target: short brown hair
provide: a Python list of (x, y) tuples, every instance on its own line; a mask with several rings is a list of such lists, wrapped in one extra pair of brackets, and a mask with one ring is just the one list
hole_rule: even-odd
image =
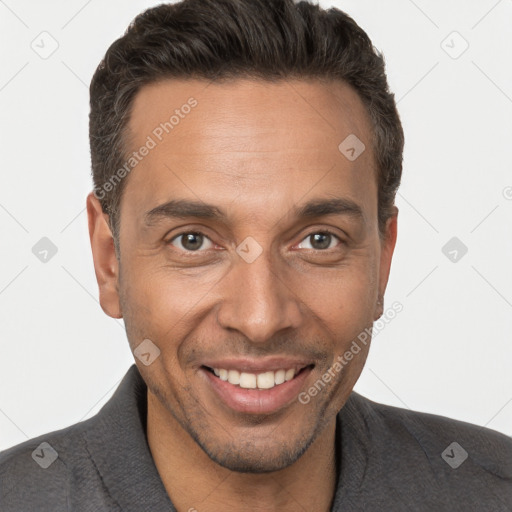
[(104, 212), (108, 214), (116, 251), (119, 256), (119, 207), (126, 179), (113, 186), (105, 187), (116, 171), (122, 167), (127, 155), (126, 131), (134, 96), (143, 85), (165, 78), (193, 78), (210, 80), (239, 77), (272, 80), (291, 78), (312, 78), (341, 80), (353, 87), (367, 108), (372, 124), (373, 135), (372, 146), (377, 167), (379, 232), (383, 235), (385, 224), (390, 215), (401, 178), (404, 135), (394, 98), (388, 87), (383, 56), (373, 46), (368, 36), (350, 16), (335, 8), (325, 10), (316, 5), (303, 1), (296, 3), (292, 0), (184, 0), (173, 4), (163, 4), (146, 10), (133, 20), (124, 34), (110, 46), (94, 74), (90, 87), (90, 144), (94, 190), (103, 192), (99, 198)]

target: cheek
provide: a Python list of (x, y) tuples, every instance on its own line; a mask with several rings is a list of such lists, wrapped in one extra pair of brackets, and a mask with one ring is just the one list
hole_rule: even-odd
[[(167, 393), (169, 398), (177, 396), (178, 390), (188, 385), (186, 379), (179, 370), (179, 352), (182, 341), (186, 335), (184, 322), (180, 321), (185, 313), (181, 309), (185, 307), (179, 295), (173, 293), (168, 281), (159, 277), (157, 273), (149, 271), (143, 272), (139, 269), (130, 273), (130, 279), (121, 280), (122, 304), (126, 333), (132, 353), (142, 341), (148, 339), (156, 345), (160, 352), (151, 364), (147, 366), (134, 355), (135, 361), (141, 374), (153, 393), (162, 396)], [(173, 377), (169, 378), (168, 369)]]
[(348, 264), (336, 269), (322, 269), (318, 271), (306, 273), (300, 276), (299, 296), (307, 306), (333, 330), (333, 335), (340, 337), (340, 329), (345, 332), (352, 329), (363, 328), (372, 319), (376, 282), (375, 263), (366, 256), (361, 255), (359, 261)]
[(202, 291), (189, 282), (176, 271), (167, 269), (163, 266), (153, 264), (149, 261), (139, 261), (135, 260), (126, 273), (126, 279), (122, 279), (124, 300), (135, 316), (142, 321), (146, 320), (146, 324), (157, 326), (162, 322), (166, 323), (169, 329), (173, 317), (181, 317), (189, 311), (197, 301), (197, 294)]
[(178, 364), (183, 342), (187, 337), (200, 323), (200, 319), (208, 306), (208, 295), (219, 279), (218, 272), (196, 272), (191, 276), (161, 264), (156, 266), (150, 258), (141, 257), (132, 259), (124, 268), (120, 281), (120, 291), (121, 303), (127, 335), (132, 350), (145, 339), (150, 339), (160, 348), (161, 360), (173, 367)]
[(149, 338), (160, 346), (163, 333), (172, 328), (173, 324), (178, 321), (173, 318), (177, 314), (176, 307), (178, 302), (176, 295), (172, 293), (166, 280), (158, 278), (157, 274), (141, 265), (126, 265), (126, 272), (122, 272), (120, 277), (120, 293), (121, 305), (128, 338), (132, 349), (145, 338)]

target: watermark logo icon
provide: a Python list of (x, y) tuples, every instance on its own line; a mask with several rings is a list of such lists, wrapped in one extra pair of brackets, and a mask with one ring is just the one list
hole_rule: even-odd
[(32, 252), (42, 263), (46, 263), (55, 256), (58, 250), (57, 246), (47, 237), (42, 237), (32, 248)]
[(31, 455), (33, 459), (41, 468), (46, 469), (58, 458), (58, 454), (56, 450), (47, 442), (42, 442), (32, 453)]
[(354, 161), (365, 151), (366, 147), (364, 143), (354, 134), (350, 134), (339, 144), (338, 148), (341, 153), (350, 161)]
[(149, 339), (145, 339), (134, 349), (134, 354), (146, 367), (153, 363), (156, 358), (158, 358), (161, 352), (159, 348)]
[(30, 46), (35, 53), (42, 59), (46, 60), (58, 49), (59, 45), (58, 41), (47, 31), (43, 31), (31, 42)]
[(237, 246), (236, 251), (242, 259), (244, 259), (247, 263), (251, 263), (255, 261), (262, 253), (263, 249), (259, 243), (253, 238), (250, 236), (246, 238)]
[(467, 40), (457, 31), (452, 31), (441, 43), (441, 47), (453, 60), (457, 59), (469, 48), (469, 44)]
[(450, 465), (452, 469), (456, 469), (468, 458), (468, 454), (466, 450), (462, 446), (456, 442), (452, 442), (442, 453), (441, 456), (446, 463)]
[(451, 261), (454, 263), (458, 263), (463, 256), (468, 252), (468, 248), (460, 239), (456, 237), (452, 237), (441, 249), (442, 253)]

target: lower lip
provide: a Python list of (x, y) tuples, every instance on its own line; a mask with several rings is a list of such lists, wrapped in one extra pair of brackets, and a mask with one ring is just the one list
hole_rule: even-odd
[(202, 373), (206, 376), (214, 391), (228, 407), (239, 412), (254, 414), (268, 414), (276, 412), (297, 398), (298, 395), (312, 369), (311, 367), (307, 367), (291, 380), (285, 382), (270, 389), (246, 389), (222, 380), (204, 368), (201, 368)]

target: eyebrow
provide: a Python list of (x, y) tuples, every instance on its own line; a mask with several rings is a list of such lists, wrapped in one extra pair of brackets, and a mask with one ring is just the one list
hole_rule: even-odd
[[(204, 219), (212, 219), (222, 221), (226, 221), (228, 217), (226, 213), (219, 207), (199, 201), (180, 199), (175, 200), (171, 200), (152, 209), (144, 214), (144, 222), (146, 226), (150, 227), (156, 224), (161, 220), (168, 218), (180, 218), (180, 219), (192, 217)], [(365, 216), (361, 207), (351, 199), (345, 198), (334, 198), (332, 199), (314, 199), (301, 206), (295, 206), (290, 213), (297, 218), (311, 218), (329, 215), (346, 215), (355, 219), (365, 221)]]
[(319, 199), (313, 200), (300, 207), (295, 207), (293, 211), (295, 216), (299, 218), (305, 218), (318, 217), (328, 215), (346, 215), (356, 219), (365, 220), (365, 216), (361, 207), (351, 199), (345, 198), (335, 198), (331, 199)]

